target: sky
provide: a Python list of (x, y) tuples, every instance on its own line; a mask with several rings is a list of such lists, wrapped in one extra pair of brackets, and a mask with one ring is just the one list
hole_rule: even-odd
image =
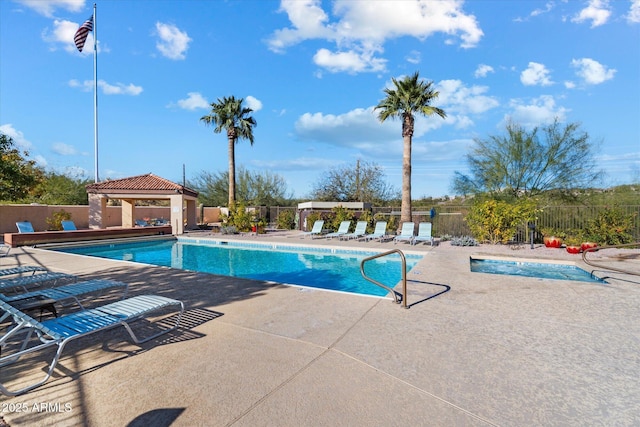
[[(468, 173), (466, 157), (476, 139), (504, 135), (508, 120), (529, 128), (554, 122), (578, 122), (594, 143), (594, 156), (604, 173), (599, 188), (640, 182), (640, 0), (436, 0), (334, 0), (97, 0), (98, 176), (101, 181), (151, 173), (182, 184), (202, 174), (228, 171), (227, 138), (199, 120), (211, 111), (210, 104), (228, 95), (243, 99), (256, 121), (253, 145), (241, 139), (236, 146), (236, 166), (260, 173), (266, 171), (283, 177), (292, 196), (305, 199), (328, 170), (367, 161), (382, 167), (387, 182), (399, 191), (402, 180), (402, 140), (400, 120), (379, 121), (375, 109), (392, 81), (417, 72), (423, 80), (432, 82), (439, 95), (432, 105), (446, 110), (447, 118), (417, 116), (412, 149), (412, 198), (451, 196), (454, 172)], [(95, 179), (94, 118), (94, 32), (90, 33), (82, 53), (73, 44), (74, 32), (93, 14), (93, 3), (82, 0), (0, 0), (0, 129), (44, 168), (74, 177)]]

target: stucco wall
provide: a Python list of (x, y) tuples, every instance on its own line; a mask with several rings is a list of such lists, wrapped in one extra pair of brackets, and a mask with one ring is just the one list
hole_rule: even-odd
[[(46, 231), (48, 227), (46, 220), (56, 212), (63, 210), (70, 213), (77, 227), (81, 229), (88, 228), (88, 206), (84, 205), (79, 206), (65, 205), (0, 205), (0, 234), (18, 232), (15, 223), (19, 221), (31, 221), (35, 231)], [(149, 218), (163, 218), (168, 219), (172, 216), (169, 207), (145, 206), (136, 206), (136, 219)], [(109, 206), (104, 214), (104, 220), (106, 227), (115, 227), (121, 225), (121, 208), (117, 206)], [(198, 222), (212, 223), (220, 221), (220, 208), (212, 207), (206, 207), (202, 210), (204, 214), (204, 221), (200, 221), (201, 209), (197, 209)]]

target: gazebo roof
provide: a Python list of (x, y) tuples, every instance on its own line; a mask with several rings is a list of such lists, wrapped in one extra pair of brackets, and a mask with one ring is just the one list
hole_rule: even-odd
[(197, 197), (199, 192), (187, 187), (168, 180), (150, 173), (148, 174), (125, 178), (105, 181), (86, 185), (87, 193), (100, 194), (109, 194), (113, 193), (124, 194), (146, 194), (151, 196), (156, 195), (166, 195), (181, 194), (192, 197)]

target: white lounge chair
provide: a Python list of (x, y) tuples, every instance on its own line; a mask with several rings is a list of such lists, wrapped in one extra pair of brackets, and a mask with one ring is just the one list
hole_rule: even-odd
[(350, 233), (347, 233), (338, 237), (340, 238), (338, 239), (343, 240), (358, 239), (364, 236), (366, 232), (367, 221), (358, 221), (355, 228), (354, 232)]
[(77, 276), (69, 274), (57, 272), (44, 271), (42, 272), (31, 275), (14, 278), (6, 278), (0, 281), (0, 291), (16, 288), (22, 288), (25, 292), (28, 291), (27, 287), (45, 284), (55, 285), (59, 281), (77, 281)]
[[(0, 300), (0, 313), (11, 315), (16, 325), (0, 338), (0, 348), (11, 342), (16, 336), (26, 335), (21, 344), (17, 343), (13, 351), (3, 352), (0, 358), (0, 367), (15, 363), (23, 356), (56, 346), (57, 350), (43, 379), (17, 390), (10, 390), (0, 380), (0, 392), (8, 396), (15, 396), (26, 392), (42, 385), (50, 378), (67, 343), (75, 339), (87, 336), (96, 332), (112, 329), (119, 326), (123, 326), (136, 344), (140, 344), (177, 328), (184, 310), (184, 304), (180, 301), (156, 295), (141, 295), (98, 307), (73, 313), (41, 322), (18, 310), (6, 302)], [(138, 338), (131, 328), (130, 323), (161, 311), (172, 310), (178, 311), (177, 318), (173, 326), (156, 333), (143, 339)], [(0, 372), (11, 372), (11, 370), (4, 369)], [(38, 339), (33, 339), (34, 332)]]
[(339, 226), (338, 230), (335, 232), (329, 233), (325, 236), (328, 238), (338, 237), (348, 233), (349, 228), (351, 224), (351, 221), (342, 221)]
[(324, 221), (322, 220), (316, 220), (314, 223), (312, 230), (307, 232), (303, 232), (303, 236), (301, 237), (311, 236), (312, 240), (316, 235), (322, 235), (323, 225), (324, 227)]
[(386, 221), (377, 221), (373, 233), (364, 235), (365, 240), (369, 240), (378, 239), (382, 242), (382, 241), (387, 235), (386, 231), (387, 223)]
[(402, 226), (400, 234), (394, 238), (394, 244), (400, 241), (408, 241), (411, 245), (415, 237), (415, 231), (414, 233), (415, 226), (414, 222), (404, 222)]
[(432, 224), (429, 222), (420, 222), (419, 225), (418, 232), (417, 236), (413, 240), (414, 245), (419, 242), (430, 242), (433, 247), (434, 240), (432, 236)]

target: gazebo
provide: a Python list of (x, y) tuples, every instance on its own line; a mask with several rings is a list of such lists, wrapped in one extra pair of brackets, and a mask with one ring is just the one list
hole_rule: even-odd
[(106, 210), (108, 199), (117, 199), (122, 201), (122, 227), (134, 227), (134, 222), (136, 218), (135, 209), (135, 201), (140, 200), (169, 200), (171, 209), (170, 221), (172, 228), (172, 234), (183, 234), (185, 228), (196, 228), (196, 213), (197, 191), (152, 174), (146, 174), (122, 179), (108, 180), (86, 186), (89, 200), (89, 228), (106, 228), (103, 222), (103, 214)]

